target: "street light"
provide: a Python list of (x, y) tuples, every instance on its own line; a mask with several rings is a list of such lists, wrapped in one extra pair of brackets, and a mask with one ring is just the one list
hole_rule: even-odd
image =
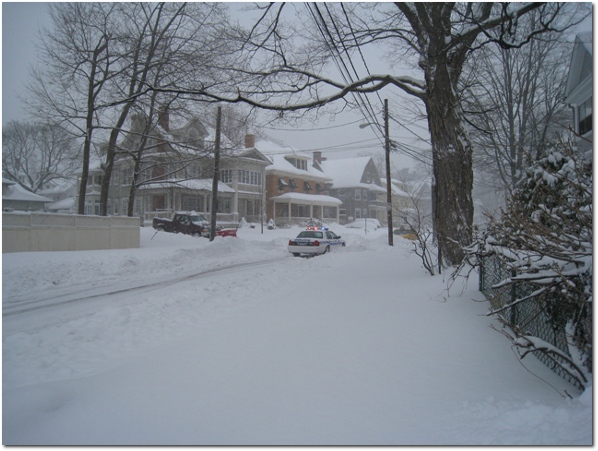
[[(389, 246), (393, 246), (393, 232), (392, 209), (392, 196), (390, 168), (390, 147), (389, 126), (388, 103), (388, 99), (384, 99), (384, 116), (385, 154), (386, 175), (387, 187), (387, 215), (388, 237), (388, 242)], [(358, 125), (362, 129), (373, 124), (374, 123), (366, 123)]]

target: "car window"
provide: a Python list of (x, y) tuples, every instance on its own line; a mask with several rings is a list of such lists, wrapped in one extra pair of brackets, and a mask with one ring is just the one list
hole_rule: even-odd
[(334, 239), (334, 237), (332, 233), (330, 232), (326, 232), (327, 239)]

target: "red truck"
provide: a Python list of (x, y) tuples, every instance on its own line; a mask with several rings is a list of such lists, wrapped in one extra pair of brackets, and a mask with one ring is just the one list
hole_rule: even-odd
[[(181, 233), (197, 237), (209, 237), (210, 231), (210, 224), (204, 217), (198, 214), (193, 214), (177, 213), (172, 219), (158, 218), (154, 218), (152, 222), (153, 228), (158, 231), (163, 231), (173, 233)], [(218, 230), (217, 228), (216, 235), (221, 236), (236, 236), (237, 228), (223, 228)]]

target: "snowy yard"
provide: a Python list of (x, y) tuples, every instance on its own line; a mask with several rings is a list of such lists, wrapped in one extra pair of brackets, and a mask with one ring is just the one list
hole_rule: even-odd
[[(265, 230), (242, 228), (237, 238), (206, 239), (163, 233), (141, 228), (141, 249), (104, 251), (3, 254), (3, 445), (367, 445), (592, 445), (592, 389), (582, 395), (530, 356), (521, 364), (515, 357), (507, 339), (489, 327), (494, 321), (483, 315), (489, 310), (474, 280), (447, 293), (443, 276), (429, 277), (405, 240), (396, 236), (393, 249), (386, 245), (386, 228), (365, 231), (338, 226), (332, 229), (347, 240), (347, 247), (323, 256), (307, 259), (291, 257), (285, 245), (300, 229)], [(561, 395), (565, 389), (576, 398), (567, 399)]]

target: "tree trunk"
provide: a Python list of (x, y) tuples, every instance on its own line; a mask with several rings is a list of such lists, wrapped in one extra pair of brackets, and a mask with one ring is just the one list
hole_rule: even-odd
[(457, 265), (461, 262), (464, 255), (462, 247), (471, 244), (474, 206), (473, 208), (472, 192), (473, 186), (472, 147), (463, 126), (460, 103), (455, 89), (451, 88), (450, 77), (445, 67), (437, 65), (433, 76), (428, 79), (429, 90), (426, 105), (433, 152), (433, 174), (432, 199), (434, 231), (443, 260), (439, 264)]

